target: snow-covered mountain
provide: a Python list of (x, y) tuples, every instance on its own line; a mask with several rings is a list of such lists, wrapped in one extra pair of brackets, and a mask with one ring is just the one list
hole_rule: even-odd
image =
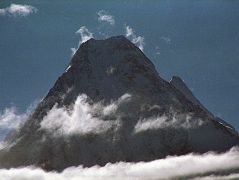
[(19, 132), (9, 138), (9, 146), (0, 152), (0, 167), (12, 167), (30, 165), (40, 166), (48, 170), (52, 169), (61, 170), (67, 167), (82, 164), (86, 166), (91, 166), (96, 164), (103, 165), (109, 162), (125, 161), (129, 162), (148, 161), (164, 157), (168, 155), (179, 155), (191, 152), (203, 153), (209, 151), (224, 151), (239, 143), (238, 133), (225, 123), (218, 122), (216, 118), (205, 108), (200, 103), (187, 89), (187, 87), (179, 88), (178, 83), (169, 83), (161, 78), (150, 60), (133, 44), (123, 36), (118, 36), (103, 40), (91, 39), (81, 45), (75, 54), (65, 71), (58, 79), (53, 87), (39, 104), (36, 109)]

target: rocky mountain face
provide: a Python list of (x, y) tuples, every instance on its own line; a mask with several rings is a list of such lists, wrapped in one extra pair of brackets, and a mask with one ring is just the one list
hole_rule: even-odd
[(31, 165), (36, 165), (48, 170), (62, 170), (67, 167), (81, 164), (85, 166), (104, 165), (109, 162), (125, 161), (129, 162), (146, 161), (162, 158), (168, 155), (180, 155), (192, 152), (203, 153), (209, 151), (225, 151), (239, 143), (238, 134), (232, 127), (218, 121), (193, 95), (186, 85), (174, 78), (170, 83), (161, 78), (150, 60), (133, 44), (122, 35), (104, 40), (97, 40), (91, 39), (81, 45), (63, 74), (59, 77), (55, 84), (38, 106), (21, 129), (9, 138), (9, 146), (0, 152), (0, 167), (13, 167)]

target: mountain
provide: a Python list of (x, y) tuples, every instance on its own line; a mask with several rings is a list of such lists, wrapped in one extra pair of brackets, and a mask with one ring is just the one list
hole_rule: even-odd
[(176, 81), (167, 82), (159, 76), (152, 62), (133, 44), (123, 36), (117, 36), (102, 40), (91, 39), (81, 45), (74, 55), (70, 63), (63, 74), (59, 77), (54, 85), (40, 103), (20, 130), (9, 138), (9, 146), (0, 151), (0, 167), (13, 167), (31, 165), (39, 166), (47, 170), (56, 170), (60, 171), (69, 166), (76, 166), (81, 164), (85, 166), (104, 165), (109, 162), (127, 161), (128, 162), (149, 161), (171, 155), (180, 155), (192, 152), (202, 153), (210, 151), (225, 151), (239, 143), (238, 133), (230, 127), (220, 122), (205, 108), (199, 102), (182, 82)]

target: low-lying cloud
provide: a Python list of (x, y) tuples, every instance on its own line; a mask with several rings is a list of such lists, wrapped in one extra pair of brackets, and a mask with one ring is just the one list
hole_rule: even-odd
[(19, 127), (24, 121), (25, 123), (26, 117), (27, 119), (27, 114), (18, 114), (16, 108), (14, 107), (10, 107), (12, 108), (7, 108), (2, 112), (0, 112), (0, 129), (15, 129)]
[(108, 23), (113, 26), (115, 24), (115, 20), (113, 16), (109, 14), (105, 11), (103, 10), (101, 10), (97, 13), (98, 17), (98, 21), (100, 22), (104, 22)]
[(1, 9), (0, 10), (0, 15), (18, 16), (27, 16), (33, 13), (35, 13), (39, 10), (38, 9), (32, 6), (28, 5), (14, 4), (9, 5), (11, 6)]
[(77, 99), (72, 110), (68, 110), (63, 107), (58, 109), (57, 106), (54, 106), (43, 119), (41, 123), (41, 128), (50, 131), (48, 132), (53, 132), (57, 136), (62, 135), (85, 134), (92, 133), (96, 134), (105, 132), (111, 128), (119, 125), (121, 123), (116, 119), (112, 119), (108, 118), (107, 120), (102, 120), (106, 117), (116, 112), (119, 105), (129, 100), (131, 96), (129, 94), (125, 94), (115, 101), (107, 105), (103, 105), (100, 101), (99, 103), (91, 104), (88, 102), (88, 98), (85, 94), (81, 94)]
[(130, 26), (126, 26), (125, 30), (126, 30), (125, 36), (131, 40), (132, 42), (133, 43), (138, 46), (141, 51), (143, 51), (145, 43), (144, 41), (144, 37), (140, 36), (136, 36), (134, 31)]
[[(102, 179), (106, 180), (115, 179), (135, 179), (139, 180), (150, 179), (170, 179), (174, 178), (193, 179), (197, 180), (204, 179), (206, 180), (238, 178), (239, 176), (239, 148), (236, 147), (227, 152), (219, 154), (211, 152), (202, 155), (196, 154), (190, 154), (179, 156), (170, 156), (164, 159), (159, 159), (148, 162), (127, 162), (109, 163), (102, 167), (100, 166), (95, 166), (87, 168), (80, 165), (76, 167), (71, 167), (67, 168), (61, 172), (54, 172), (56, 171), (47, 172), (39, 168), (33, 167), (26, 167), (7, 169), (0, 169), (0, 177), (5, 180), (52, 180), (74, 180), (78, 179), (85, 180)], [(63, 107), (59, 108), (55, 106), (50, 110), (41, 123), (41, 128), (47, 130), (57, 136), (61, 135), (66, 136), (74, 134), (101, 133), (111, 128), (114, 128), (121, 125), (119, 116), (114, 116), (125, 103), (130, 102), (133, 97), (129, 94), (125, 94), (108, 104), (104, 104), (103, 102), (93, 103), (86, 95), (82, 94), (77, 99), (71, 110), (69, 110)], [(139, 120), (134, 129), (139, 132), (150, 129), (166, 127), (170, 125), (175, 125), (177, 116), (175, 115), (169, 123), (166, 116), (142, 120)], [(5, 128), (7, 126), (14, 128), (20, 127), (13, 123), (26, 118), (28, 113), (21, 115), (16, 115), (16, 111), (13, 109), (8, 109), (1, 113), (1, 126)], [(188, 128), (188, 124), (192, 125), (190, 121), (194, 119), (189, 115), (185, 115), (186, 121), (183, 115), (185, 129)], [(194, 123), (201, 123), (201, 121), (199, 120)]]
[(38, 102), (39, 101), (36, 101), (30, 105), (24, 113), (20, 113), (18, 112), (16, 107), (13, 107), (7, 108), (2, 111), (0, 111), (0, 149), (4, 148), (9, 145), (8, 144), (7, 140), (5, 140), (5, 137), (12, 131), (18, 131), (26, 121), (30, 114), (32, 113), (36, 106)]
[[(239, 164), (239, 152), (237, 148), (234, 148), (229, 151), (225, 153), (220, 154), (212, 153), (207, 153), (202, 155), (192, 154), (185, 155), (179, 156), (174, 156), (168, 157), (164, 159), (160, 159), (149, 162), (144, 162), (132, 163), (120, 162), (113, 164), (109, 163), (103, 167), (98, 166), (94, 166), (89, 168), (85, 168), (81, 166), (75, 167), (70, 167), (66, 169), (61, 173), (53, 172), (46, 172), (39, 168), (29, 167), (20, 168), (16, 169), (0, 169), (0, 177), (6, 180), (32, 180), (30, 179), (39, 180), (77, 180), (75, 179), (87, 180), (100, 179), (98, 180), (123, 179), (135, 179), (139, 180), (164, 179), (180, 178), (189, 179), (207, 179), (205, 180), (223, 179), (225, 180), (234, 177), (238, 178), (239, 176), (238, 172)], [(228, 175), (224, 174), (220, 175), (215, 175), (221, 172), (225, 172), (232, 169), (237, 169), (237, 172), (232, 173)]]
[(198, 118), (193, 118), (193, 116), (189, 114), (176, 114), (172, 112), (172, 117), (169, 117), (165, 115), (160, 116), (141, 119), (138, 121), (134, 129), (135, 133), (141, 132), (144, 131), (156, 129), (160, 129), (170, 127), (190, 129), (197, 127), (198, 127), (204, 124), (204, 122), (202, 119)]

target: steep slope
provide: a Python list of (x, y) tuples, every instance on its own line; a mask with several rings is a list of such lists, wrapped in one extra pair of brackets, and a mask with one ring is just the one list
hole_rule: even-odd
[(35, 164), (48, 170), (52, 169), (61, 170), (67, 167), (82, 164), (86, 166), (91, 166), (96, 164), (103, 165), (108, 162), (127, 161), (148, 161), (164, 157), (168, 155), (179, 155), (191, 152), (224, 151), (238, 144), (238, 135), (233, 133), (225, 126), (217, 121), (201, 107), (191, 102), (182, 92), (166, 81), (160, 78), (151, 61), (133, 44), (122, 35), (104, 40), (97, 40), (91, 39), (80, 46), (63, 74), (59, 78), (19, 132), (11, 138), (10, 146), (0, 152), (0, 167), (11, 167)]
[(169, 83), (175, 87), (177, 89), (190, 101), (195, 105), (196, 105), (200, 106), (203, 110), (208, 111), (201, 103), (193, 94), (191, 91), (180, 77), (176, 76), (173, 76)]
[(218, 117), (215, 117), (208, 109), (204, 107), (200, 101), (195, 97), (191, 91), (187, 86), (183, 80), (179, 77), (174, 75), (170, 81), (171, 86), (172, 85), (177, 89), (190, 101), (195, 105), (200, 107), (201, 108), (211, 116), (212, 116), (219, 122), (228, 128), (232, 133), (237, 134), (237, 132), (235, 128), (231, 125), (222, 119)]

